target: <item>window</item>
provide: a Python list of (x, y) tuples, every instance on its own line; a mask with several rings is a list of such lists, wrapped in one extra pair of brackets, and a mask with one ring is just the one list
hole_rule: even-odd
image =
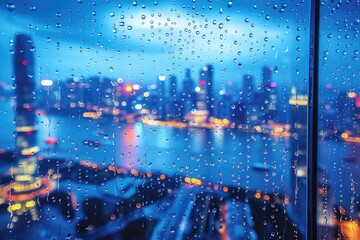
[[(308, 204), (308, 190), (315, 186), (316, 231), (319, 239), (349, 238), (358, 231), (358, 175), (357, 171), (359, 90), (356, 83), (358, 54), (358, 2), (325, 1), (320, 5), (319, 29), (314, 30), (320, 36), (315, 55), (311, 52), (313, 37), (311, 19), (319, 14), (311, 12), (311, 3), (306, 1), (176, 1), (154, 1), (70, 0), (58, 3), (23, 0), (4, 3), (0, 7), (0, 51), (2, 62), (0, 77), (0, 107), (2, 131), (0, 141), (0, 237), (6, 239), (103, 239), (305, 239), (310, 236)], [(309, 131), (308, 117), (312, 68), (308, 62), (318, 56), (315, 75), (319, 89), (315, 121), (315, 133)], [(316, 159), (309, 162), (308, 132), (316, 143)], [(309, 163), (316, 163), (317, 180), (309, 183)]]

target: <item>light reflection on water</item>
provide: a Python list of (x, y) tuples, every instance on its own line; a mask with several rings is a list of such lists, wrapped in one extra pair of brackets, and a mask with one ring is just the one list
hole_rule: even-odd
[[(160, 171), (165, 174), (182, 175), (199, 178), (206, 182), (230, 185), (253, 189), (261, 189), (272, 192), (277, 191), (281, 193), (289, 189), (291, 169), (291, 156), (288, 139), (276, 138), (264, 134), (240, 132), (234, 129), (213, 129), (187, 128), (183, 129), (166, 127), (145, 126), (141, 123), (128, 124), (124, 123), (114, 123), (110, 120), (90, 120), (78, 116), (67, 116), (38, 116), (38, 141), (45, 155), (52, 157), (66, 157), (77, 161), (85, 160), (105, 165), (114, 164), (121, 167), (134, 168), (145, 171)], [(43, 140), (48, 136), (57, 138), (60, 142), (59, 146), (47, 146)], [(253, 168), (253, 162), (265, 162), (269, 170), (257, 170)], [(2, 140), (0, 147), (11, 146), (14, 139), (9, 130), (6, 134), (11, 135), (6, 141)], [(88, 146), (83, 143), (84, 140), (100, 141), (100, 147)], [(3, 122), (14, 127), (10, 109), (8, 116)]]

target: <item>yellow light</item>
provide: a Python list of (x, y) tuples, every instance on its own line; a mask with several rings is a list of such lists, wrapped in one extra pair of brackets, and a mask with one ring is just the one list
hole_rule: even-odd
[(33, 200), (26, 202), (25, 206), (27, 207), (25, 208), (31, 208), (35, 206), (36, 204), (37, 203)]
[(341, 134), (341, 136), (343, 139), (347, 139), (349, 136), (349, 134), (345, 132)]
[(30, 181), (34, 178), (30, 175), (18, 175), (15, 177), (16, 181), (22, 182), (26, 181)]
[(35, 131), (36, 129), (36, 127), (34, 126), (23, 126), (19, 127), (16, 127), (16, 132), (28, 132)]
[(354, 98), (358, 95), (354, 92), (349, 92), (348, 95), (349, 98)]
[(128, 85), (125, 87), (125, 91), (128, 93), (131, 93), (133, 90), (132, 86)]
[(262, 195), (258, 192), (255, 194), (255, 198), (259, 199), (261, 196)]
[(36, 146), (29, 148), (25, 149), (24, 148), (21, 152), (22, 155), (32, 155), (40, 151), (40, 148), (37, 146)]
[(8, 209), (9, 212), (20, 210), (22, 206), (21, 203), (16, 203), (14, 204), (9, 206)]
[(145, 97), (149, 97), (150, 93), (148, 92), (144, 92), (143, 95)]
[(199, 179), (195, 178), (191, 178), (190, 181), (192, 184), (197, 185), (201, 185), (202, 183), (203, 182)]
[(229, 120), (225, 118), (224, 120), (223, 118), (223, 123), (225, 124), (229, 124)]
[(184, 181), (187, 183), (190, 183), (191, 179), (189, 177), (185, 177)]

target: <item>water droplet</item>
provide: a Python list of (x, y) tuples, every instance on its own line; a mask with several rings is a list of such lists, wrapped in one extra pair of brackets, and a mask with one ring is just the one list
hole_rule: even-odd
[(300, 41), (301, 37), (300, 36), (296, 36), (296, 41)]
[(110, 17), (114, 17), (115, 15), (114, 11), (113, 13), (112, 11), (110, 14)]
[(230, 19), (230, 16), (227, 16), (226, 19), (226, 21), (230, 21), (231, 17)]
[(56, 23), (55, 27), (56, 25), (56, 28), (61, 28), (61, 23)]
[(113, 72), (113, 67), (110, 67), (109, 70), (111, 72)]
[(144, 19), (142, 20), (146, 19), (146, 17), (143, 13), (143, 15), (141, 15), (141, 19)]
[(227, 5), (230, 9), (231, 8), (233, 4), (232, 1), (229, 1)]
[(333, 34), (329, 34), (328, 33), (327, 38), (332, 38), (333, 36)]
[(269, 20), (270, 18), (269, 14), (268, 16), (267, 14), (265, 17), (266, 20)]
[(137, 6), (137, 1), (134, 1), (133, 4), (133, 6)]
[(134, 28), (132, 26), (128, 26), (127, 29), (128, 30), (132, 30)]
[(12, 3), (8, 3), (7, 5), (7, 9), (11, 12), (13, 12), (15, 9), (16, 8), (14, 4)]
[(115, 33), (117, 33), (117, 28), (113, 28), (112, 32)]
[(223, 27), (223, 23), (220, 23), (218, 27), (220, 28), (218, 29), (222, 29)]
[(171, 227), (170, 232), (173, 233), (175, 232), (175, 228), (173, 227)]

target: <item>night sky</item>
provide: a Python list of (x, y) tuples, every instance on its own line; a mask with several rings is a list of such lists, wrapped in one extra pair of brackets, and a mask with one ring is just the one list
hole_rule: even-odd
[[(193, 80), (198, 81), (200, 69), (207, 64), (214, 64), (215, 86), (219, 90), (230, 81), (240, 88), (243, 74), (253, 74), (259, 86), (261, 81), (261, 68), (265, 65), (278, 69), (272, 78), (280, 86), (284, 86), (288, 89), (294, 85), (306, 92), (308, 82), (309, 42), (309, 1), (275, 1), (271, 2), (259, 1), (256, 6), (253, 1), (230, 2), (224, 1), (184, 1), (95, 1), (78, 0), (60, 1), (34, 1), (22, 1), (2, 2), (0, 8), (0, 53), (1, 59), (0, 80), (11, 84), (13, 48), (12, 42), (17, 32), (29, 33), (33, 38), (36, 51), (36, 81), (43, 79), (63, 80), (71, 76), (79, 76), (88, 77), (98, 74), (102, 76), (115, 78), (122, 77), (127, 82), (147, 84), (155, 83), (159, 74), (169, 75), (174, 73), (180, 80), (184, 79), (184, 68), (191, 68)], [(345, 38), (337, 37), (345, 33), (336, 31), (333, 38), (324, 38), (321, 54), (325, 51), (331, 41), (331, 48), (327, 54), (326, 65), (322, 61), (324, 72), (330, 72), (335, 69), (329, 66), (333, 62), (343, 61), (345, 66), (329, 77), (321, 77), (329, 82), (334, 80), (333, 76), (344, 79), (347, 58), (352, 62), (355, 46), (350, 47), (351, 54), (337, 54), (332, 46), (346, 44)], [(328, 17), (327, 24), (335, 22), (343, 15), (348, 14), (348, 23), (353, 21), (352, 31), (357, 22), (355, 9), (349, 17), (350, 6), (344, 4), (337, 9), (338, 13)], [(326, 14), (332, 11), (333, 3), (323, 7)], [(323, 26), (323, 35), (335, 29)], [(358, 69), (352, 69), (348, 76), (360, 74)], [(339, 28), (344, 27), (344, 23), (340, 21)], [(337, 80), (336, 83), (344, 84)]]

